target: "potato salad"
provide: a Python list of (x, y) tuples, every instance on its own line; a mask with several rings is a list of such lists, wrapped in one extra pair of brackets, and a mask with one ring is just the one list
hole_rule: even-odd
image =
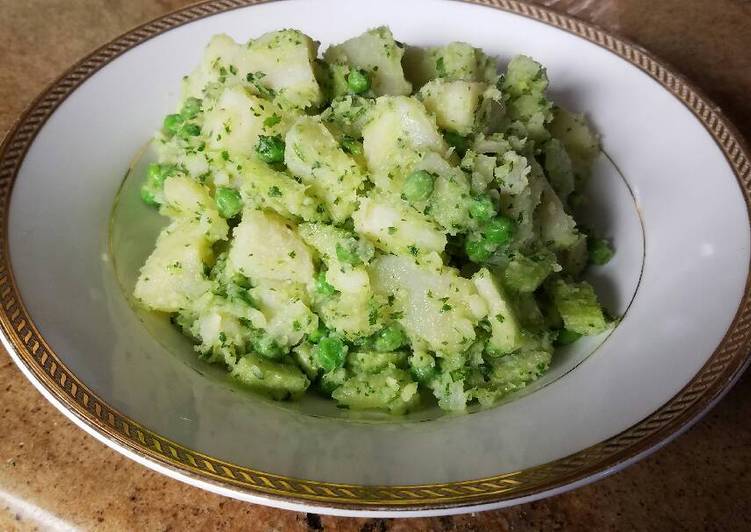
[(295, 399), (307, 393), (323, 395), (343, 408), (379, 410), (398, 415), (434, 404), (447, 411), (462, 411), (474, 403), (486, 407), (535, 380), (548, 369), (557, 346), (606, 331), (611, 325), (592, 287), (580, 278), (586, 266), (606, 263), (613, 252), (606, 240), (594, 238), (573, 219), (600, 143), (582, 116), (555, 105), (547, 96), (548, 78), (544, 66), (521, 54), (504, 65), (469, 44), (460, 41), (426, 49), (397, 42), (388, 27), (380, 27), (319, 52), (319, 43), (299, 31), (284, 28), (240, 44), (225, 34), (212, 37), (197, 68), (182, 79), (182, 95), (175, 112), (166, 116), (154, 139), (159, 161), (150, 165), (141, 189), (142, 199), (168, 219), (141, 271), (133, 296), (146, 309), (169, 314), (174, 325), (192, 339), (199, 358), (225, 367), (232, 380), (277, 400)]

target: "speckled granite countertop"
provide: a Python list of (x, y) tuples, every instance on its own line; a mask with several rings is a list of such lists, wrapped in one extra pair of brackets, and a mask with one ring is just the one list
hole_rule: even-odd
[[(663, 450), (611, 478), (560, 496), (500, 511), (454, 517), (406, 520), (345, 519), (282, 511), (223, 498), (154, 473), (102, 445), (67, 421), (30, 386), (4, 352), (0, 352), (0, 405), (3, 431), (0, 440), (0, 530), (54, 529), (139, 530), (195, 529), (296, 530), (609, 530), (751, 530), (751, 374), (746, 375), (707, 417)], [(747, 138), (751, 138), (751, 1), (745, 0), (542, 0), (544, 4), (604, 26), (643, 45), (687, 75), (719, 104)], [(37, 92), (83, 54), (133, 26), (191, 2), (183, 0), (0, 0), (0, 132), (4, 132)]]

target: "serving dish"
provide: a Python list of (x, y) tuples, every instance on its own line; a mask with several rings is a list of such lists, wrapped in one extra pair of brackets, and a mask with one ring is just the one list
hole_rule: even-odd
[[(25, 373), (54, 404), (98, 438), (150, 467), (221, 493), (278, 506), (341, 514), (448, 513), (488, 508), (540, 497), (599, 477), (638, 458), (684, 428), (724, 393), (746, 364), (749, 242), (747, 192), (748, 160), (736, 133), (721, 115), (681, 79), (639, 49), (581, 23), (526, 4), (498, 3), (502, 10), (451, 2), (426, 2), (365, 4), (282, 2), (229, 11), (171, 31), (166, 29), (245, 3), (205, 3), (144, 26), (104, 47), (68, 72), (32, 105), (2, 146), (4, 248), (2, 264), (4, 341)], [(586, 110), (602, 135), (605, 152), (595, 175), (602, 176), (593, 213), (611, 228), (620, 253), (599, 282), (616, 288), (610, 292), (617, 311), (629, 310), (617, 330), (588, 358), (595, 346), (563, 355), (559, 373), (535, 391), (497, 408), (464, 416), (380, 424), (333, 419), (327, 412), (296, 410), (249, 399), (218, 382), (207, 380), (159, 346), (131, 310), (115, 280), (108, 250), (107, 222), (112, 200), (131, 159), (176, 95), (173, 80), (191, 67), (210, 35), (224, 30), (239, 39), (289, 25), (333, 41), (384, 22), (406, 41), (425, 44), (463, 38), (504, 58), (522, 51), (548, 65), (555, 97), (576, 110)], [(339, 13), (347, 28), (329, 27), (325, 13)]]

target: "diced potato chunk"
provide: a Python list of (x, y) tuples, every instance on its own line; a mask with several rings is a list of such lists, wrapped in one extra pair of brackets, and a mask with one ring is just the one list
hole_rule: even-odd
[[(316, 250), (321, 259), (327, 264), (339, 264), (336, 251), (337, 245), (341, 245), (346, 241), (352, 239), (352, 233), (342, 229), (327, 224), (311, 223), (301, 224), (298, 228), (298, 232), (301, 238), (311, 247)], [(351, 265), (347, 264), (345, 265), (351, 267)]]
[(508, 151), (500, 158), (499, 163), (494, 170), (493, 174), (501, 192), (512, 195), (517, 195), (522, 193), (528, 188), (529, 182), (529, 174), (531, 171), (531, 167), (528, 163), (527, 158), (512, 151)]
[(410, 254), (414, 256), (431, 252), (442, 252), (446, 244), (446, 237), (433, 223), (424, 216), (399, 200), (389, 201), (370, 198), (362, 198), (358, 210), (353, 213), (355, 228), (357, 232), (368, 237), (376, 247), (386, 252)]
[(420, 95), (425, 106), (436, 118), (438, 124), (441, 128), (454, 131), (464, 136), (468, 135), (474, 130), (476, 113), (481, 101), (481, 97), (486, 87), (485, 83), (459, 80), (449, 81), (438, 79), (427, 83), (420, 91)]
[(286, 347), (294, 346), (302, 340), (305, 334), (315, 330), (318, 323), (317, 316), (313, 314), (307, 305), (307, 296), (303, 285), (295, 282), (264, 280), (250, 291), (251, 296), (265, 318), (264, 330), (279, 346)]
[(396, 414), (406, 412), (410, 406), (415, 405), (419, 399), (417, 383), (413, 382), (407, 372), (394, 368), (388, 368), (378, 373), (365, 375), (357, 375), (344, 381), (342, 385), (332, 392), (332, 396), (339, 403), (357, 409), (383, 409)]
[(240, 71), (233, 75), (229, 69), (229, 65), (241, 65), (244, 61), (244, 52), (243, 47), (226, 34), (219, 34), (212, 37), (205, 49), (201, 62), (190, 75), (183, 79), (183, 100), (189, 97), (203, 98), (205, 87), (211, 83), (218, 83), (223, 73), (225, 80), (228, 75), (239, 80)]
[(452, 166), (443, 158), (435, 153), (429, 151), (415, 167), (415, 170), (424, 170), (435, 175), (434, 189), (425, 206), (430, 208), (422, 212), (429, 212), (430, 217), (448, 233), (453, 235), (469, 225), (468, 203), (470, 195), (470, 186), (467, 178), (460, 168)]
[(375, 104), (373, 100), (357, 96), (347, 95), (332, 101), (330, 106), (322, 113), (321, 117), (323, 121), (327, 126), (340, 131), (344, 134), (356, 138), (361, 137), (363, 128), (369, 122)]
[(516, 98), (524, 95), (533, 94), (537, 96), (542, 96), (547, 88), (549, 83), (546, 70), (541, 64), (529, 57), (524, 55), (517, 55), (509, 61), (503, 84), (503, 90)]
[[(491, 364), (491, 370), (489, 378), (493, 386), (491, 393), (499, 397), (520, 389), (536, 379), (549, 368), (552, 357), (551, 349), (529, 348), (531, 349), (523, 349), (518, 352), (494, 359)], [(488, 398), (492, 404), (492, 396)]]
[(299, 228), (299, 233), (306, 243), (316, 250), (327, 267), (325, 280), (337, 290), (338, 294), (318, 300), (315, 308), (322, 316), (327, 326), (346, 337), (354, 339), (369, 335), (375, 332), (375, 324), (370, 321), (370, 304), (373, 295), (367, 269), (362, 265), (352, 265), (337, 259), (337, 247), (353, 237), (345, 231), (325, 224), (302, 224)]
[(276, 215), (247, 207), (243, 212), (241, 223), (234, 229), (233, 238), (228, 257), (228, 267), (231, 272), (238, 272), (253, 280), (262, 279), (297, 282), (306, 284), (313, 280), (313, 264), (310, 251), (298, 236), (291, 225)]
[(142, 268), (134, 293), (135, 298), (149, 309), (167, 312), (175, 312), (185, 308), (211, 288), (211, 283), (205, 278), (204, 265), (210, 261), (212, 256), (211, 247), (209, 242), (195, 223), (187, 220), (177, 220), (164, 229), (159, 236), (154, 250)]
[(364, 177), (356, 163), (344, 152), (328, 129), (321, 123), (320, 118), (301, 117), (289, 131), (286, 138), (285, 159), (288, 169), (310, 187), (310, 191), (323, 201), (333, 220), (339, 223), (343, 222), (354, 210), (357, 190), (363, 182)]
[(302, 108), (322, 103), (323, 96), (314, 74), (313, 63), (317, 55), (318, 43), (300, 31), (289, 29), (267, 33), (256, 39), (249, 42), (247, 46), (247, 62), (250, 73), (260, 73), (265, 74), (259, 79), (260, 83), (274, 91), (278, 97), (291, 106)]
[(306, 375), (294, 365), (275, 362), (256, 355), (247, 355), (240, 359), (232, 372), (232, 376), (249, 388), (268, 394), (275, 399), (285, 399), (301, 395), (308, 387), (310, 382)]
[(568, 154), (576, 177), (577, 185), (580, 184), (588, 178), (591, 171), (591, 165), (599, 153), (600, 146), (598, 137), (590, 128), (583, 114), (572, 113), (557, 106), (554, 110), (553, 120), (550, 125), (550, 131), (553, 137), (561, 141)]
[(176, 219), (186, 220), (196, 225), (200, 232), (204, 233), (206, 238), (212, 243), (227, 238), (228, 228), (226, 221), (220, 216), (213, 200), (204, 186), (189, 177), (175, 176), (166, 179), (164, 185), (164, 203), (161, 210), (162, 213)]
[(553, 301), (567, 329), (574, 332), (585, 335), (591, 335), (600, 334), (608, 328), (608, 323), (605, 318), (592, 286), (586, 282), (574, 283), (568, 283), (562, 280), (557, 280), (551, 287)]
[(586, 235), (580, 233), (575, 243), (568, 248), (559, 252), (559, 260), (562, 267), (566, 274), (573, 277), (580, 275), (586, 266), (588, 261), (588, 254), (587, 239)]
[(395, 41), (391, 32), (387, 27), (380, 27), (368, 31), (357, 37), (348, 40), (338, 45), (330, 47), (324, 55), (326, 61), (333, 64), (344, 64), (355, 68), (367, 70), (372, 79), (372, 89), (376, 96), (387, 95), (409, 95), (412, 91), (412, 85), (405, 79), (401, 61), (405, 50)]
[(475, 339), (474, 322), (485, 315), (486, 307), (479, 297), (471, 281), (460, 277), (454, 270), (440, 266), (422, 266), (403, 256), (384, 255), (373, 261), (370, 269), (372, 282), (376, 292), (393, 298), (395, 308), (403, 313), (399, 321), (409, 336), (413, 346), (425, 346), (429, 349), (441, 353), (452, 353), (465, 351)]
[(313, 64), (317, 55), (318, 43), (297, 30), (288, 29), (267, 33), (245, 45), (238, 44), (230, 37), (224, 34), (214, 36), (207, 47), (200, 65), (183, 83), (184, 98), (191, 97), (203, 98), (207, 88), (223, 85), (227, 87), (242, 85), (256, 93), (275, 98), (275, 102), (285, 109), (306, 107), (321, 104), (323, 96), (314, 74)]
[(347, 356), (346, 366), (354, 372), (364, 374), (375, 374), (391, 367), (403, 367), (406, 365), (407, 357), (406, 353), (402, 351), (392, 352), (362, 351), (349, 352)]
[[(363, 128), (364, 150), (369, 169), (377, 180), (377, 176), (404, 175), (419, 158), (419, 152), (434, 151), (440, 154), (446, 154), (447, 146), (439, 132), (434, 119), (420, 102), (412, 98), (402, 97), (380, 97), (372, 114), (372, 120)], [(389, 183), (376, 181), (383, 189), (388, 189)]]
[(249, 337), (250, 329), (242, 323), (241, 319), (255, 327), (261, 328), (265, 326), (266, 320), (262, 313), (249, 305), (232, 302), (221, 296), (210, 292), (205, 294), (193, 304), (191, 309), (197, 316), (191, 328), (192, 335), (201, 340), (201, 344), (195, 348), (206, 356), (214, 356), (219, 352), (225, 364), (229, 367), (233, 367), (236, 362), (236, 357), (244, 353)]
[(335, 269), (327, 273), (326, 280), (340, 292), (336, 295), (316, 303), (316, 308), (328, 328), (351, 340), (361, 339), (377, 331), (376, 324), (371, 324), (369, 320), (369, 305), (372, 295), (370, 284), (367, 273), (359, 269), (344, 274), (338, 273), (334, 275)]
[(247, 205), (270, 209), (282, 216), (288, 218), (301, 218), (307, 221), (319, 220), (325, 217), (325, 213), (321, 212), (318, 201), (307, 193), (308, 187), (292, 178), (288, 174), (275, 170), (265, 163), (253, 157), (236, 157), (232, 159), (232, 165), (228, 165), (228, 171), (235, 176), (235, 181)]
[(518, 252), (514, 254), (503, 272), (503, 276), (504, 286), (518, 293), (530, 293), (535, 291), (551, 273), (556, 272), (561, 270), (561, 266), (557, 262), (556, 254), (546, 248), (542, 248), (536, 253), (530, 253), (528, 256)]
[(557, 139), (553, 138), (546, 143), (543, 149), (545, 171), (551, 185), (564, 203), (568, 197), (575, 187), (575, 180), (571, 160), (563, 144)]
[(500, 285), (486, 268), (482, 268), (472, 278), (477, 291), (487, 304), (488, 312), (488, 320), (490, 324), (492, 334), (488, 345), (499, 354), (509, 353), (520, 347), (523, 339), (518, 321), (505, 293)]
[(548, 243), (556, 250), (566, 249), (577, 243), (579, 235), (575, 220), (566, 212), (560, 199), (545, 178), (541, 178), (542, 187), (541, 201), (535, 214), (537, 223), (540, 229), (540, 235), (544, 242)]
[(538, 163), (533, 158), (529, 163), (529, 173), (524, 175), (528, 185), (516, 195), (501, 195), (501, 212), (516, 222), (516, 229), (515, 238), (520, 245), (526, 244), (537, 236), (534, 215), (535, 211), (541, 200), (542, 191), (545, 184), (545, 178)]
[(260, 134), (269, 134), (264, 128), (264, 121), (273, 115), (273, 110), (271, 105), (241, 86), (234, 86), (224, 90), (214, 107), (206, 113), (203, 129), (208, 138), (207, 144), (210, 149), (218, 151), (226, 150), (232, 155), (252, 154)]
[(429, 48), (408, 47), (405, 54), (405, 70), (408, 78), (416, 87), (420, 87), (431, 80), (439, 78), (450, 80), (481, 81), (494, 82), (497, 75), (497, 68), (495, 60), (489, 57), (479, 49), (463, 42), (452, 42), (445, 46)]

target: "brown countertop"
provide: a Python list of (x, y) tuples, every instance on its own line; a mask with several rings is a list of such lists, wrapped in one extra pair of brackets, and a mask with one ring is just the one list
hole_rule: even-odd
[[(556, 530), (560, 529), (611, 530), (650, 529), (751, 530), (751, 375), (746, 375), (708, 416), (664, 449), (624, 471), (598, 483), (556, 497), (508, 509), (464, 516), (407, 520), (354, 519), (323, 517), (266, 508), (217, 496), (160, 475), (124, 458), (75, 427), (32, 388), (4, 352), (0, 352), (0, 401), (3, 429), (0, 439), (0, 530), (54, 529), (139, 530), (193, 529), (308, 530)], [(632, 39), (674, 65), (719, 104), (747, 138), (751, 138), (751, 3), (747, 0), (543, 0), (539, 2), (596, 23)], [(137, 24), (191, 2), (179, 0), (0, 0), (0, 133), (8, 129), (17, 115), (49, 81), (82, 55)]]

